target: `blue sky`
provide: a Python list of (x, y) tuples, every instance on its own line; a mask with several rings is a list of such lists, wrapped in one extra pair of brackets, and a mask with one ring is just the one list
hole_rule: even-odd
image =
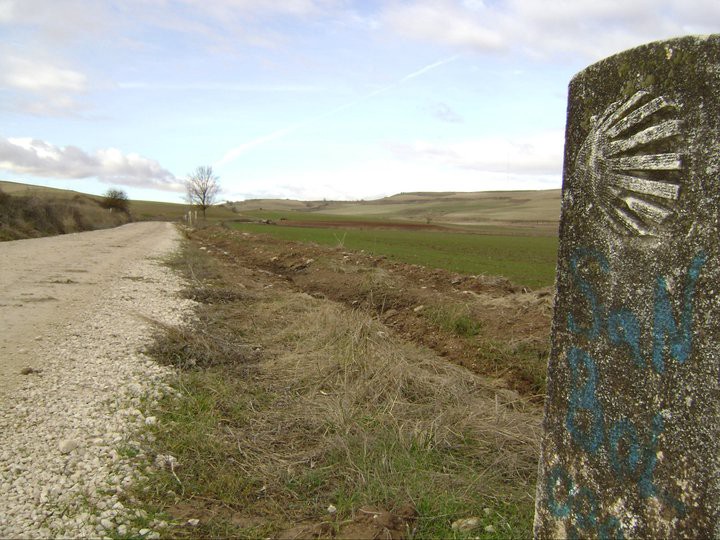
[(720, 31), (720, 3), (716, 0), (384, 0), (0, 0), (0, 178), (101, 194), (110, 187), (122, 188), (133, 198), (181, 202), (183, 179), (199, 165), (213, 165), (227, 200), (267, 197), (309, 199), (368, 199), (405, 191), (475, 191), (560, 188), (567, 85), (573, 74), (607, 55), (650, 41), (688, 34), (705, 34)]

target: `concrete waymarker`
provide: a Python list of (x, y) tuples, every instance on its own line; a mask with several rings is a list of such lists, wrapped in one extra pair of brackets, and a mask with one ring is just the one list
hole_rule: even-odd
[(582, 537), (617, 538), (720, 537), (720, 35), (655, 42), (603, 60), (578, 74), (570, 83), (556, 300), (543, 438), (536, 502), (535, 535), (539, 538)]

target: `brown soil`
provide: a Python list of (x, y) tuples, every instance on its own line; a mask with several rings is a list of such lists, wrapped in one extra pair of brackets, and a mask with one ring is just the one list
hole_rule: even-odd
[(331, 538), (353, 540), (397, 540), (412, 537), (413, 523), (416, 517), (416, 511), (410, 506), (406, 506), (395, 512), (390, 512), (368, 508), (360, 508), (351, 521), (339, 523), (331, 521), (302, 524), (282, 532), (277, 536), (278, 540), (290, 540), (314, 538)]
[[(515, 285), (505, 278), (489, 276), (470, 276), (398, 262), (386, 258), (311, 244), (284, 241), (260, 234), (253, 234), (213, 227), (193, 232), (192, 237), (218, 256), (247, 268), (260, 270), (270, 281), (279, 280), (313, 296), (326, 298), (373, 313), (402, 338), (428, 346), (452, 362), (463, 366), (477, 373), (497, 378), (497, 385), (540, 399), (544, 366), (548, 354), (552, 296), (551, 288), (530, 291)], [(443, 310), (461, 310), (480, 326), (477, 335), (460, 335), (439, 324), (433, 314)], [(532, 365), (525, 369), (516, 362), (516, 357)]]
[[(364, 507), (357, 510), (351, 519), (341, 521), (331, 514), (324, 521), (307, 521), (293, 526), (272, 536), (278, 540), (323, 539), (350, 540), (399, 540), (411, 537), (417, 513), (411, 505), (407, 504), (392, 512), (374, 508)], [(248, 517), (225, 506), (209, 503), (203, 504), (194, 500), (194, 504), (180, 503), (167, 509), (168, 513), (181, 522), (194, 518), (202, 522), (220, 517), (239, 527), (259, 527), (265, 524), (265, 519)], [(185, 526), (191, 528), (190, 524)]]

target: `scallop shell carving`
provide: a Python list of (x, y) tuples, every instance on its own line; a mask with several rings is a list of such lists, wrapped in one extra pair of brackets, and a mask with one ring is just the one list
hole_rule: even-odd
[(661, 96), (653, 97), (648, 91), (639, 91), (627, 100), (614, 102), (598, 117), (593, 117), (591, 129), (578, 154), (575, 165), (576, 177), (582, 184), (581, 189), (589, 190), (591, 203), (603, 212), (612, 227), (620, 234), (640, 236), (657, 236), (662, 231), (662, 225), (674, 212), (680, 192), (683, 161), (679, 148), (682, 143), (681, 125), (676, 104)]

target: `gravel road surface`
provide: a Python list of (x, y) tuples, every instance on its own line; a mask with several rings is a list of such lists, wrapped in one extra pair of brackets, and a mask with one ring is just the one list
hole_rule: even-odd
[(143, 458), (143, 427), (156, 420), (144, 417), (138, 408), (143, 400), (155, 400), (170, 389), (164, 382), (169, 373), (142, 354), (142, 349), (150, 340), (151, 329), (144, 316), (171, 324), (180, 324), (193, 303), (178, 296), (181, 281), (157, 260), (176, 248), (180, 236), (172, 224), (159, 222), (133, 223), (114, 229), (36, 239), (0, 243), (0, 462), (0, 537), (99, 537), (130, 534), (154, 539), (165, 524), (154, 522), (137, 529), (135, 510), (122, 502), (122, 493), (143, 474), (136, 466)]

